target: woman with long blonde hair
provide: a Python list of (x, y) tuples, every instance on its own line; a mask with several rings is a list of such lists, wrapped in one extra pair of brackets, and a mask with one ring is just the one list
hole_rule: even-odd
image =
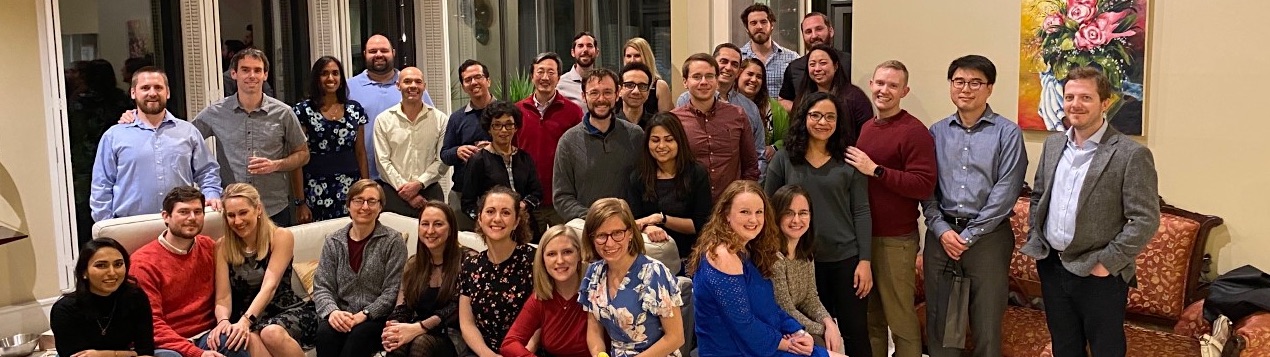
[(579, 308), (577, 300), (585, 258), (579, 238), (573, 229), (563, 225), (557, 225), (548, 229), (542, 236), (533, 269), (534, 292), (525, 304), (502, 343), (501, 355), (505, 357), (531, 357), (536, 355), (529, 347), (534, 336), (538, 332), (538, 350), (544, 355), (560, 357), (590, 357), (586, 339), (587, 314)]
[(648, 41), (640, 37), (635, 37), (628, 40), (623, 47), (623, 65), (632, 62), (641, 62), (648, 66), (652, 74), (652, 85), (648, 94), (648, 99), (643, 106), (646, 113), (668, 112), (674, 108), (674, 102), (671, 97), (671, 91), (666, 80), (660, 76), (652, 49)]
[[(249, 184), (235, 183), (226, 187), (222, 195), (225, 236), (217, 243), (215, 280), (216, 302), (214, 313), (217, 322), (210, 336), (227, 335), (226, 347), (233, 349), (246, 348), (252, 356), (294, 356), (303, 354), (302, 344), (313, 344), (317, 330), (317, 317), (313, 303), (305, 301), (292, 290), (292, 265), (294, 238), (288, 230), (277, 227), (265, 212), (258, 190)], [(210, 338), (209, 345), (220, 341), (216, 338)]]

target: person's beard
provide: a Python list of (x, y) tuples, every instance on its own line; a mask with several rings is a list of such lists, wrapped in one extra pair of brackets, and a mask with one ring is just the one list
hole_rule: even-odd
[(149, 102), (145, 100), (136, 100), (135, 103), (138, 109), (143, 113), (149, 115), (153, 115), (162, 114), (166, 109), (166, 100), (162, 99), (158, 99), (157, 103), (157, 107), (151, 107)]
[(372, 72), (377, 73), (385, 73), (391, 71), (393, 68), (393, 60), (384, 58), (380, 63), (376, 59), (372, 58), (367, 64), (367, 68)]

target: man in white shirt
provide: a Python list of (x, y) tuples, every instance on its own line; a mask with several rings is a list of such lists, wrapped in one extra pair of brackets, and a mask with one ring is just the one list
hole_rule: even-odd
[(377, 163), (381, 176), (379, 182), (385, 191), (384, 210), (410, 217), (417, 217), (420, 209), (427, 200), (441, 201), (445, 197), (438, 183), (447, 173), (449, 166), (444, 165), (440, 159), (444, 132), (449, 116), (434, 107), (425, 103), (422, 97), (426, 87), (421, 70), (414, 67), (408, 67), (400, 71), (398, 86), (402, 99), (400, 103), (390, 107), (377, 117), (373, 137)]

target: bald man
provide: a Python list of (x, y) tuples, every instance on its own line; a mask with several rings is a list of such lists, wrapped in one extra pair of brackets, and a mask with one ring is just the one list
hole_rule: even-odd
[(409, 217), (418, 217), (420, 209), (427, 200), (442, 201), (444, 197), (438, 181), (448, 173), (449, 167), (442, 163), (439, 155), (442, 148), (443, 137), (448, 118), (447, 114), (424, 102), (423, 97), (426, 87), (422, 71), (414, 67), (408, 67), (400, 71), (397, 84), (401, 102), (388, 108), (376, 118), (377, 124), (373, 131), (373, 143), (376, 153), (376, 162), (381, 174), (379, 181), (385, 192), (384, 211), (397, 213)]
[[(383, 35), (376, 34), (368, 38), (363, 46), (363, 51), (365, 70), (359, 74), (348, 79), (348, 98), (360, 104), (370, 120), (366, 126), (365, 135), (367, 162), (375, 163), (376, 155), (372, 137), (377, 117), (387, 109), (397, 104), (401, 99), (397, 86), (400, 77), (399, 72), (395, 68), (395, 52), (392, 42)], [(377, 165), (372, 164), (369, 166), (371, 178), (376, 179), (381, 178)], [(433, 105), (433, 101), (425, 89), (422, 94), (423, 102), (429, 105)]]

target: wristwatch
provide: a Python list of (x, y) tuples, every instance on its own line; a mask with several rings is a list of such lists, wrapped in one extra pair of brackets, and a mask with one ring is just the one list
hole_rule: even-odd
[(246, 315), (246, 316), (249, 322), (253, 325), (255, 325), (256, 324), (258, 319), (255, 315), (251, 314)]
[(884, 175), (885, 171), (883, 167), (879, 165), (880, 166), (876, 166), (875, 170), (873, 172), (873, 176), (878, 178), (882, 178)]
[(303, 199), (296, 199), (292, 201), (292, 204), (297, 207), (304, 205), (306, 205), (306, 201)]

